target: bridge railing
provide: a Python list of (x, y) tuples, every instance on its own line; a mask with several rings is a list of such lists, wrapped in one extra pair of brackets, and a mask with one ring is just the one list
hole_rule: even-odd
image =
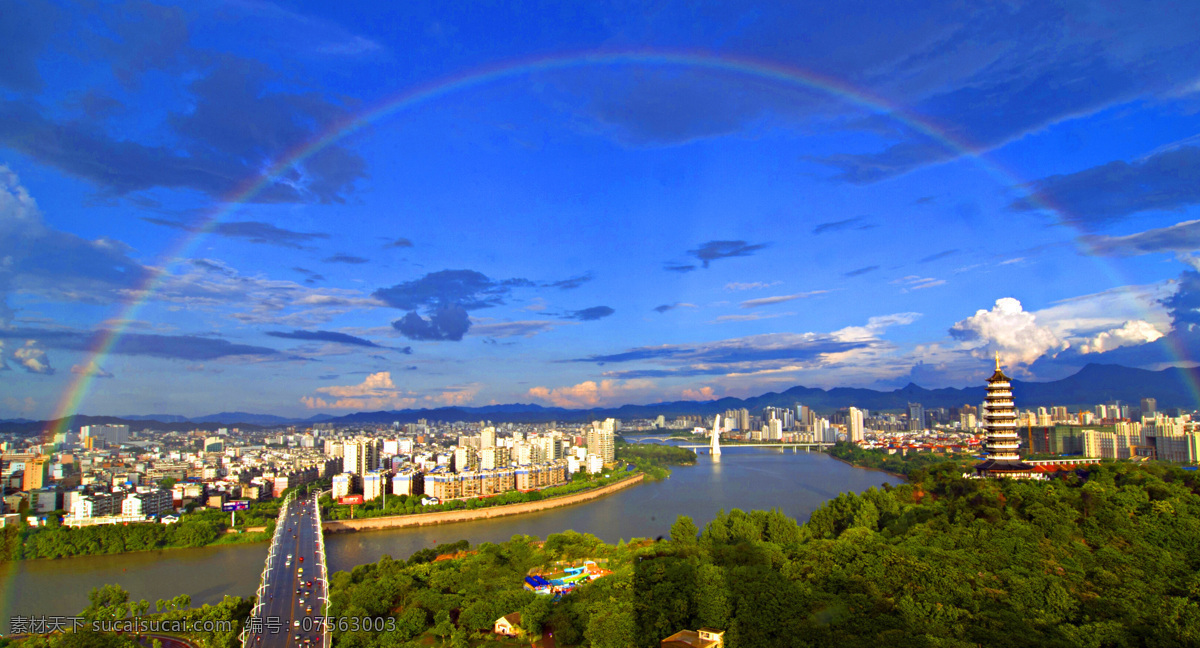
[(321, 595), (322, 603), (320, 608), (322, 612), (323, 638), (322, 645), (328, 648), (330, 636), (330, 624), (326, 621), (329, 617), (329, 588), (325, 547), (320, 513), (319, 500), (320, 492), (313, 496), (314, 515), (313, 519), (316, 526), (317, 544), (317, 557), (319, 566), (318, 573), (318, 578), (321, 585)]
[[(294, 491), (289, 493), (281, 502), (274, 535), (271, 541), (263, 572), (260, 578), (260, 583), (256, 592), (256, 598), (254, 607), (249, 618), (260, 618), (266, 586), (280, 536), (284, 527), (288, 507), (294, 495)], [(240, 632), (240, 642), (245, 647), (249, 638), (249, 623)]]

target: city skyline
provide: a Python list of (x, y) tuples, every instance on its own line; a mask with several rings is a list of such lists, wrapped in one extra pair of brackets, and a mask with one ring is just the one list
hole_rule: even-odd
[[(226, 1), (211, 13), (185, 5), (119, 4), (89, 14), (23, 1), (0, 83), (0, 418), (240, 411), (288, 415), (524, 402), (573, 408), (749, 396), (792, 387), (978, 386), (996, 352), (1018, 380), (1056, 380), (1091, 362), (1159, 369), (1196, 358), (1199, 234), (1196, 49), (1190, 45), (1200, 6), (1148, 15), (1132, 3), (1085, 11), (1071, 3), (1044, 3), (1005, 11), (928, 6), (817, 13), (814, 7), (726, 6), (707, 13), (669, 4), (652, 17), (599, 5), (535, 17), (510, 8), (333, 7)], [(882, 37), (907, 25), (903, 42)]]

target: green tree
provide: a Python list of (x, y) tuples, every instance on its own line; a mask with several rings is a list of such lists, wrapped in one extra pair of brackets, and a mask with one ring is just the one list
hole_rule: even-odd
[(670, 532), (671, 541), (678, 544), (692, 545), (696, 543), (699, 533), (699, 529), (690, 517), (685, 515), (680, 515), (672, 526)]

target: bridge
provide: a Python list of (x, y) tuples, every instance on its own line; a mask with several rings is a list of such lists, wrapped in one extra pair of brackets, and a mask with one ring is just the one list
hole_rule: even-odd
[(329, 629), (324, 622), (328, 599), (328, 586), (325, 554), (317, 496), (295, 497), (293, 491), (282, 504), (257, 595), (256, 603), (242, 636), (243, 647), (252, 648), (282, 648), (296, 646), (329, 646)]
[[(752, 448), (804, 448), (809, 451), (814, 448), (821, 449), (832, 447), (835, 444), (829, 443), (769, 443), (742, 443), (725, 441), (719, 446), (717, 454), (721, 451), (733, 448), (751, 447)], [(711, 444), (691, 444), (676, 446), (679, 447), (697, 450), (712, 449)]]

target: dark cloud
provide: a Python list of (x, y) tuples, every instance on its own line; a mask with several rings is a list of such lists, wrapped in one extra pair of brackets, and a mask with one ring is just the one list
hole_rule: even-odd
[(317, 377), (320, 380), (331, 380), (339, 378), (341, 376), (338, 374), (324, 374)]
[(557, 327), (562, 326), (562, 322), (547, 320), (528, 320), (524, 321), (492, 322), (473, 324), (472, 329), (474, 335), (492, 338), (528, 337), (552, 330)]
[(768, 244), (750, 244), (742, 240), (727, 241), (723, 240), (715, 240), (704, 243), (696, 249), (689, 250), (688, 254), (700, 260), (703, 267), (708, 268), (711, 261), (725, 258), (749, 256), (760, 250), (765, 248)]
[(268, 223), (253, 221), (223, 222), (206, 228), (199, 224), (191, 224), (178, 221), (153, 217), (141, 217), (144, 221), (189, 232), (205, 231), (222, 237), (242, 239), (252, 243), (273, 245), (297, 249), (306, 248), (305, 244), (316, 240), (329, 238), (328, 234), (316, 232), (301, 232), (284, 229)]
[(359, 264), (366, 264), (370, 260), (365, 258), (341, 253), (338, 253), (326, 258), (322, 260), (327, 263)]
[(424, 307), (434, 307), (456, 305), (468, 311), (503, 304), (503, 296), (509, 293), (513, 287), (524, 287), (530, 285), (528, 281), (520, 279), (500, 281), (493, 280), (481, 273), (471, 270), (445, 270), (427, 274), (418, 279), (375, 291), (373, 295), (388, 305), (398, 309), (413, 310)]
[(464, 307), (456, 305), (453, 305), (435, 309), (427, 319), (423, 318), (415, 312), (409, 312), (403, 318), (392, 322), (392, 326), (407, 338), (415, 340), (443, 340), (460, 341), (471, 325), (470, 319)]
[[(393, 327), (410, 339), (425, 340), (460, 340), (471, 326), (467, 311), (502, 305), (505, 298), (514, 288), (536, 287), (533, 282), (523, 279), (494, 280), (481, 273), (471, 270), (444, 270), (428, 274), (418, 279), (375, 291), (372, 295), (389, 306), (410, 311), (407, 315), (393, 323)], [(425, 319), (417, 313), (417, 309), (425, 309), (429, 317)]]
[[(1050, 176), (1033, 183), (1036, 196), (1054, 206), (1065, 220), (1087, 228), (1100, 227), (1141, 212), (1153, 210), (1178, 210), (1200, 202), (1200, 147), (1187, 146), (1156, 153), (1134, 162), (1116, 161), (1070, 174)], [(1012, 208), (1020, 210), (1042, 210), (1041, 204), (1023, 198), (1013, 203)]]
[(590, 272), (574, 277), (558, 281), (545, 283), (544, 286), (566, 290), (575, 289), (594, 279), (594, 272)]
[(697, 265), (688, 264), (666, 263), (664, 265), (664, 269), (669, 271), (683, 273), (690, 272), (697, 269)]
[(936, 200), (935, 196), (923, 196), (914, 200), (914, 204), (922, 205), (923, 204), (930, 204)]
[(680, 302), (670, 304), (663, 304), (656, 307), (651, 310), (660, 313), (664, 313), (677, 308), (684, 304)]
[(876, 265), (872, 265), (856, 269), (843, 273), (843, 277), (853, 277), (862, 275), (879, 270), (880, 266)]
[(607, 376), (623, 378), (710, 375), (721, 375), (736, 371), (751, 371), (758, 369), (775, 368), (799, 362), (813, 361), (826, 354), (843, 352), (873, 345), (873, 341), (847, 341), (820, 334), (775, 334), (733, 339), (698, 345), (667, 345), (634, 348), (619, 353), (594, 355), (570, 361), (601, 364), (639, 362), (648, 362), (665, 367), (650, 369), (646, 368), (605, 374)]
[(5, 3), (0, 28), (0, 85), (15, 91), (26, 92), (35, 92), (42, 89), (43, 82), (37, 66), (37, 59), (54, 33), (59, 11), (55, 5), (44, 2), (18, 0)]
[(292, 267), (292, 270), (305, 276), (305, 283), (312, 284), (321, 281), (325, 281), (326, 277), (323, 275), (302, 267)]
[(32, 198), (10, 170), (0, 164), (0, 326), (6, 325), (13, 313), (7, 302), (7, 296), (15, 292), (32, 293), (51, 300), (72, 302), (107, 303), (127, 298), (126, 291), (141, 288), (151, 279), (153, 272), (130, 257), (131, 250), (121, 242), (105, 238), (91, 241), (48, 227)]
[(960, 249), (950, 249), (932, 254), (919, 260), (918, 263), (927, 263), (953, 256), (959, 253)]
[(1100, 236), (1094, 235), (1082, 237), (1082, 241), (1089, 246), (1091, 251), (1095, 254), (1118, 256), (1131, 256), (1159, 252), (1171, 252), (1183, 255), (1188, 255), (1200, 249), (1200, 219), (1178, 223), (1167, 227), (1148, 230), (1125, 236)]
[(413, 243), (407, 238), (401, 237), (385, 245), (384, 248), (409, 248), (413, 247)]
[(278, 356), (279, 352), (270, 348), (231, 343), (227, 339), (186, 335), (165, 335), (132, 333), (116, 334), (109, 330), (83, 331), (52, 329), (13, 328), (0, 330), (0, 339), (15, 339), (36, 340), (49, 348), (89, 352), (100, 347), (101, 342), (115, 335), (116, 339), (109, 353), (120, 355), (143, 356), (197, 361), (212, 360), (235, 356), (254, 356), (265, 357)]
[(328, 342), (361, 347), (383, 348), (382, 346), (366, 339), (338, 332), (318, 330), (313, 331), (301, 330), (288, 331), (270, 331), (265, 333), (273, 337), (309, 341)]
[[(63, 26), (81, 31), (85, 46), (100, 53), (121, 86), (135, 90), (149, 71), (156, 70), (187, 83), (178, 103), (164, 106), (170, 111), (163, 128), (136, 140), (111, 128), (107, 118), (120, 107), (106, 88), (93, 88), (75, 102), (83, 117), (57, 118), (52, 108), (34, 103), (29, 95), (0, 102), (0, 144), (97, 185), (107, 193), (123, 195), (155, 188), (191, 189), (220, 200), (243, 191), (250, 180), (344, 119), (352, 107), (314, 91), (308, 79), (285, 77), (261, 62), (225, 53), (190, 48), (188, 17), (181, 8), (135, 2), (117, 6), (101, 6), (96, 9), (105, 31), (81, 24)], [(267, 203), (296, 202), (340, 203), (366, 173), (364, 159), (344, 145), (337, 143), (323, 148), (289, 168), (281, 178), (267, 181), (239, 199)], [(0, 28), (0, 83), (31, 91), (40, 84), (30, 55), (41, 49), (39, 38), (46, 21), (41, 18), (14, 22), (7, 14)], [(4, 29), (19, 24), (22, 34), (10, 39)]]
[(615, 310), (607, 306), (596, 306), (580, 310), (569, 311), (561, 316), (565, 319), (572, 319), (582, 321), (595, 321), (610, 316), (615, 313)]
[(866, 222), (864, 217), (856, 217), (848, 219), (822, 223), (817, 225), (812, 232), (815, 236), (828, 232), (840, 231), (849, 229), (864, 230), (873, 228), (876, 225)]
[[(48, 111), (25, 101), (0, 101), (0, 144), (67, 173), (86, 179), (118, 195), (159, 187), (196, 190), (217, 198), (232, 193), (240, 179), (253, 176), (257, 171), (248, 166), (225, 162), (204, 151), (194, 156), (178, 153), (173, 149), (112, 138), (99, 127), (80, 122), (52, 122), (44, 116)], [(257, 197), (263, 202), (296, 202), (300, 197), (292, 187), (275, 182)]]

